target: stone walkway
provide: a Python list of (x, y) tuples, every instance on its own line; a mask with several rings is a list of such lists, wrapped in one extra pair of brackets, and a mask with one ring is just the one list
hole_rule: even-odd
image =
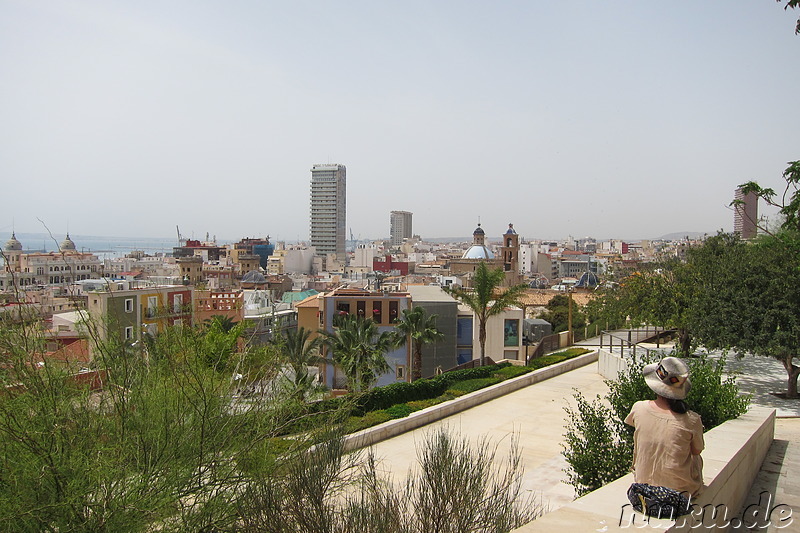
[(373, 449), (380, 462), (378, 466), (385, 474), (391, 474), (397, 482), (404, 480), (408, 470), (416, 466), (417, 448), (431, 431), (444, 426), (474, 442), (484, 438), (497, 446), (497, 460), (505, 459), (515, 436), (519, 439), (522, 462), (525, 469), (522, 488), (531, 492), (552, 510), (573, 500), (575, 495), (571, 486), (564, 483), (566, 463), (561, 454), (566, 414), (563, 407), (574, 405), (573, 388), (579, 388), (588, 399), (607, 392), (603, 377), (597, 373), (597, 363), (592, 363), (586, 366), (538, 383), (421, 428), (376, 444)]
[[(764, 461), (743, 507), (744, 512), (748, 507), (752, 510), (759, 508), (772, 510), (762, 514), (764, 520), (753, 519), (748, 522), (757, 525), (748, 531), (771, 532), (800, 532), (800, 418), (780, 418), (776, 420), (775, 439)], [(783, 527), (780, 520), (787, 517), (792, 522)]]

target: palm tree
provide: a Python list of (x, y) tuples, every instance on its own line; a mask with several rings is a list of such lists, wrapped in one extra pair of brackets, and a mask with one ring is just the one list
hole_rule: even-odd
[(312, 383), (308, 371), (308, 367), (325, 363), (325, 358), (319, 355), (319, 350), (323, 342), (323, 337), (310, 338), (313, 332), (302, 327), (296, 330), (288, 330), (279, 348), (286, 362), (292, 368), (294, 375), (292, 382), (294, 394), (299, 398), (303, 398), (305, 394), (311, 387)]
[(503, 290), (498, 290), (505, 277), (505, 272), (501, 268), (489, 270), (486, 263), (482, 261), (477, 266), (472, 281), (472, 288), (466, 289), (462, 287), (455, 286), (443, 287), (444, 290), (472, 310), (478, 321), (479, 326), (480, 366), (485, 366), (486, 324), (489, 318), (497, 315), (504, 311), (507, 307), (519, 305), (521, 296), (528, 287), (524, 284), (516, 285)]
[(219, 324), (223, 332), (226, 333), (230, 332), (238, 323), (229, 316), (221, 315), (212, 315), (211, 317), (203, 321), (203, 324), (206, 329), (210, 329), (215, 322)]
[(370, 319), (349, 315), (343, 315), (337, 319), (334, 332), (323, 332), (326, 338), (325, 342), (332, 352), (332, 359), (340, 367), (347, 377), (350, 390), (358, 393), (370, 387), (377, 380), (376, 376), (388, 372), (390, 368), (384, 356), (389, 351), (396, 346), (395, 340), (390, 332), (386, 331), (379, 334), (377, 324)]
[(436, 326), (437, 315), (428, 315), (423, 307), (416, 306), (410, 310), (404, 308), (400, 320), (395, 324), (396, 330), (396, 340), (398, 345), (405, 344), (410, 337), (412, 344), (413, 355), (412, 366), (412, 381), (422, 378), (422, 349), (425, 344), (437, 342), (443, 339), (444, 335)]

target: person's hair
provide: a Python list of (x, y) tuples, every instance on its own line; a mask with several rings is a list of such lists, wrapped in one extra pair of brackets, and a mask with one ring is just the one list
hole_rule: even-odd
[(674, 412), (679, 414), (683, 414), (687, 412), (688, 408), (687, 404), (683, 400), (677, 399), (666, 398), (670, 410)]

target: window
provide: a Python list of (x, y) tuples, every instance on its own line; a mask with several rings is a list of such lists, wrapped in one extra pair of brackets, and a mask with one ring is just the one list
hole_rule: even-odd
[(382, 301), (373, 301), (372, 317), (375, 322), (379, 324), (382, 322)]
[(147, 317), (151, 318), (156, 315), (157, 303), (157, 297), (155, 296), (148, 297), (147, 313)]
[(177, 313), (181, 313), (182, 309), (183, 301), (183, 294), (176, 294), (174, 295), (173, 304), (173, 312), (177, 314)]
[(127, 298), (129, 299), (125, 299), (124, 308), (126, 313), (132, 313), (133, 311), (134, 306), (134, 302), (132, 298)]
[(389, 314), (391, 323), (397, 322), (398, 318), (399, 308), (399, 302), (395, 300), (389, 302)]
[(405, 380), (406, 372), (406, 366), (404, 365), (397, 365), (396, 368), (396, 379), (399, 380)]
[(518, 332), (519, 328), (519, 319), (506, 319), (504, 325), (504, 346), (519, 346), (519, 336)]
[(129, 340), (133, 338), (133, 326), (129, 326), (124, 328), (124, 336), (125, 340)]
[(457, 344), (461, 346), (472, 346), (473, 342), (473, 320), (471, 316), (469, 317), (459, 317), (457, 320)]

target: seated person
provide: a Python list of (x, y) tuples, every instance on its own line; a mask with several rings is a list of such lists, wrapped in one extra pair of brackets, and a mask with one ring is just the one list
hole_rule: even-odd
[(697, 413), (690, 411), (684, 401), (691, 386), (688, 367), (680, 358), (666, 357), (659, 362), (644, 366), (643, 373), (646, 383), (657, 395), (656, 400), (636, 401), (624, 422), (634, 427), (633, 469), (636, 482), (671, 488), (688, 496), (697, 496), (703, 487), (702, 462), (700, 455), (704, 447), (702, 420)]

